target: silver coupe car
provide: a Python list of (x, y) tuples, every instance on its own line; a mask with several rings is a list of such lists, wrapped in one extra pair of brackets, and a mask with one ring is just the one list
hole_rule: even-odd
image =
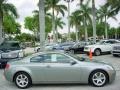
[(8, 62), (4, 71), (4, 75), (7, 80), (15, 83), (18, 88), (23, 88), (21, 89), (28, 88), (30, 85), (35, 84), (65, 84), (70, 83), (68, 84), (75, 83), (84, 83), (84, 84), (88, 83), (94, 86), (100, 87), (105, 85), (105, 84), (113, 82), (115, 78), (116, 73), (114, 68), (110, 65), (101, 62), (93, 61), (88, 60), (90, 59), (81, 58), (77, 56), (72, 55), (58, 52), (44, 52), (40, 53), (37, 53), (27, 57), (20, 60), (19, 60)]

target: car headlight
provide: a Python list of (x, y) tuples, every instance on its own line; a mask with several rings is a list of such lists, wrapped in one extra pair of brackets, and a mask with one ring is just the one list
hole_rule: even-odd
[(19, 58), (24, 57), (24, 53), (23, 52), (19, 52), (18, 55)]

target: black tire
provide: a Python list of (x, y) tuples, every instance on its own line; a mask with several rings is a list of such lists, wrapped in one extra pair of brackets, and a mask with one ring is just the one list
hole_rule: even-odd
[[(14, 77), (14, 82), (16, 86), (21, 89), (25, 89), (29, 87), (32, 85), (32, 81), (30, 75), (24, 72), (19, 72), (15, 75), (15, 77)], [(26, 79), (28, 80), (26, 80), (24, 79), (24, 81), (27, 81), (28, 83), (25, 86), (19, 85), (20, 83), (24, 83), (25, 84), (26, 83), (21, 80), (22, 82), (20, 82), (20, 80), (18, 80), (18, 78), (21, 79), (19, 78), (20, 77), (20, 75), (23, 75), (24, 77), (27, 77)], [(23, 77), (22, 78), (23, 78)], [(18, 84), (19, 83), (19, 84)]]
[(38, 47), (37, 52), (40, 52), (40, 48), (39, 49)]
[(114, 57), (118, 57), (118, 55), (114, 54), (113, 55)]
[[(104, 71), (102, 70), (97, 70), (93, 72), (92, 72), (89, 77), (89, 83), (94, 86), (97, 87), (101, 87), (107, 84), (109, 80), (108, 74)], [(96, 74), (100, 75), (97, 73), (101, 73), (102, 76), (103, 74), (104, 79), (101, 79), (101, 81), (98, 81), (100, 79), (97, 80), (96, 78), (96, 82), (94, 78)], [(98, 82), (98, 84), (96, 83)], [(100, 78), (100, 77), (99, 76), (99, 78)], [(100, 83), (101, 82), (101, 85)]]
[(99, 49), (95, 49), (94, 54), (96, 56), (100, 56), (101, 54), (101, 50)]

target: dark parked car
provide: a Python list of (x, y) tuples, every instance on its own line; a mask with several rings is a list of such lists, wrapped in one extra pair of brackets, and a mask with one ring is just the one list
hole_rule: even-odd
[(84, 48), (86, 45), (90, 45), (90, 42), (79, 42), (75, 43), (72, 47), (69, 47), (69, 48), (64, 51), (66, 52), (74, 54), (83, 53), (84, 53)]
[(3, 42), (0, 46), (0, 67), (3, 68), (4, 68), (7, 62), (12, 59), (20, 58), (24, 57), (24, 50), (23, 52), (24, 47), (17, 41), (7, 41)]
[(66, 42), (64, 43), (58, 44), (58, 45), (53, 47), (53, 50), (63, 50), (68, 49), (68, 48), (73, 46), (75, 43), (73, 42)]

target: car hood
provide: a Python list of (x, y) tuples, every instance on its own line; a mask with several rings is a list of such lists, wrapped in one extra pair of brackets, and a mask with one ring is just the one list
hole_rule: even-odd
[(99, 61), (94, 60), (90, 61), (85, 61), (87, 65), (96, 66), (101, 66), (108, 65), (113, 66), (109, 63), (104, 61)]

